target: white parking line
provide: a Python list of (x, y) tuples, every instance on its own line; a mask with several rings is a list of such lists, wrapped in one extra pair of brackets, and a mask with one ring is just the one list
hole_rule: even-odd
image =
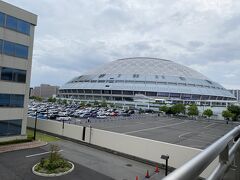
[[(45, 152), (36, 154), (29, 155), (24, 157), (28, 158), (31, 157), (38, 156), (46, 154), (51, 153), (51, 151), (47, 151), (49, 152)], [(60, 150), (57, 152), (62, 152), (64, 150)]]
[(191, 134), (193, 132), (186, 132), (188, 133), (184, 133), (178, 136), (180, 139), (183, 135), (184, 136), (188, 134)]
[(129, 134), (139, 132), (151, 130), (158, 129), (162, 128), (169, 127), (181, 124), (188, 123), (190, 122), (188, 121), (189, 122), (184, 122), (171, 124), (169, 125), (161, 126), (150, 128), (142, 129), (134, 131), (125, 132), (124, 134)]
[(217, 123), (214, 123), (210, 124), (202, 128), (207, 128), (211, 126), (216, 124)]

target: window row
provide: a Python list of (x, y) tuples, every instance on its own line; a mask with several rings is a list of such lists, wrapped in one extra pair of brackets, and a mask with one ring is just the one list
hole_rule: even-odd
[(0, 40), (0, 53), (3, 54), (10, 56), (12, 56), (20, 58), (28, 59), (28, 46), (23, 45), (8, 41), (2, 40)]
[(24, 95), (14, 94), (0, 94), (0, 107), (24, 107)]
[[(126, 80), (75, 80), (73, 81), (68, 82), (71, 83), (82, 82), (99, 83), (122, 83), (139, 84), (152, 84), (157, 85), (155, 84), (160, 85), (173, 85), (180, 86), (197, 87), (211, 88), (218, 89), (223, 89), (221, 90), (225, 89), (220, 87), (215, 86), (214, 87), (212, 82), (212, 86), (208, 85), (195, 84), (183, 83), (174, 82), (170, 82), (164, 81), (166, 82), (156, 81), (142, 81)], [(107, 86), (109, 86), (108, 84)]]
[(17, 120), (19, 119), (15, 120), (0, 120), (0, 137), (8, 136), (12, 136), (19, 135), (21, 134), (22, 122), (22, 120), (21, 119)]
[(175, 99), (194, 100), (234, 100), (236, 99), (225, 97), (217, 96), (213, 96), (194, 94), (175, 93), (161, 92), (157, 92), (139, 91), (130, 91), (112, 90), (103, 90), (79, 89), (64, 89), (60, 90), (59, 89), (59, 93), (73, 93), (92, 94), (98, 94), (115, 95), (113, 94), (120, 95), (131, 95), (141, 94), (146, 96), (159, 97), (163, 97)]
[(3, 80), (15, 82), (24, 83), (26, 82), (26, 70), (22, 70), (10, 68), (4, 67), (0, 67), (0, 79)]
[(16, 31), (20, 33), (27, 34), (25, 35), (30, 35), (30, 30), (31, 24), (27, 22), (22, 20), (9, 15), (5, 14), (1, 12), (0, 13), (0, 26), (3, 27)]

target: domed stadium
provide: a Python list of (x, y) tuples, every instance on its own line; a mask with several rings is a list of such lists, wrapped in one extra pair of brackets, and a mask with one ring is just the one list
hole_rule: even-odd
[(113, 61), (79, 76), (74, 78), (62, 86), (59, 91), (59, 97), (73, 100), (71, 99), (82, 101), (100, 101), (104, 100), (114, 102), (112, 103), (131, 104), (140, 104), (146, 102), (175, 103), (182, 103), (186, 104), (195, 103), (199, 105), (207, 105), (226, 106), (227, 103), (236, 101), (235, 97), (227, 90), (219, 84), (211, 80), (197, 71), (169, 60), (155, 58), (138, 57), (132, 58), (120, 59)]

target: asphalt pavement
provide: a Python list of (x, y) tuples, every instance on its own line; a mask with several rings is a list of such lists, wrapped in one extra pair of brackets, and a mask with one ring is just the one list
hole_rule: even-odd
[(239, 124), (230, 122), (228, 125), (225, 121), (207, 120), (195, 120), (183, 119), (172, 117), (163, 117), (152, 114), (144, 114), (142, 115), (136, 115), (128, 117), (109, 117), (106, 119), (90, 119), (91, 123), (87, 123), (84, 118), (81, 122), (77, 119), (73, 119), (71, 123), (78, 125), (84, 126), (88, 126), (90, 125), (94, 128), (135, 136), (144, 138), (176, 144), (200, 149), (204, 149)]
[(49, 152), (50, 145), (40, 147), (36, 148), (3, 153), (0, 153), (0, 180), (55, 180), (53, 179), (62, 180), (96, 180), (109, 180), (113, 179), (120, 180), (130, 180), (135, 179), (137, 175), (140, 180), (145, 179), (145, 174), (148, 169), (152, 180), (162, 179), (164, 175), (164, 171), (162, 169), (159, 174), (154, 172), (155, 167), (142, 163), (137, 162), (132, 160), (109, 153), (69, 141), (64, 140), (60, 140), (53, 143), (58, 145), (61, 150), (63, 157), (69, 160), (74, 163), (75, 167), (74, 171), (66, 175), (58, 177), (53, 177), (49, 178), (36, 176), (31, 172), (31, 168), (43, 157), (48, 156), (47, 152)]

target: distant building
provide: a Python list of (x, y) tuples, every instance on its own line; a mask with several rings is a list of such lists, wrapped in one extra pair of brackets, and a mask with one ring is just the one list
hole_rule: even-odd
[(240, 90), (238, 89), (239, 90), (234, 89), (236, 90), (229, 90), (236, 98), (239, 103), (240, 103)]
[(59, 86), (53, 86), (46, 84), (41, 84), (41, 85), (34, 88), (33, 89), (31, 95), (32, 96), (37, 96), (41, 97), (46, 98), (52, 97), (53, 95), (57, 95), (58, 93)]
[(36, 15), (19, 8), (7, 3), (0, 1), (0, 141), (6, 141), (18, 139), (22, 139), (26, 138), (27, 110), (28, 106), (29, 90), (31, 72), (32, 60), (32, 55), (34, 34), (34, 30), (37, 23), (37, 17)]

